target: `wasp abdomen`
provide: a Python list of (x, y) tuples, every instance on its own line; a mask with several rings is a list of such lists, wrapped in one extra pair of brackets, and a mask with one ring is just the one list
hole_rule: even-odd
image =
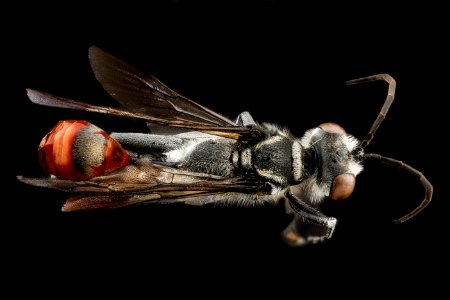
[(111, 172), (130, 164), (131, 158), (118, 142), (111, 138), (108, 134), (98, 127), (86, 121), (65, 120), (67, 121), (60, 121), (41, 141), (38, 152), (40, 164), (45, 171), (61, 179), (74, 180), (85, 180)]

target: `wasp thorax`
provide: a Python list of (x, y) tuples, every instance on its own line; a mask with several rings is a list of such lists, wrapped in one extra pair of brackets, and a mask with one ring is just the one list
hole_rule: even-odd
[(129, 164), (132, 159), (117, 141), (111, 138), (108, 134), (98, 127), (86, 121), (81, 121), (67, 120), (65, 121), (60, 121), (41, 141), (38, 152), (40, 164), (46, 172), (61, 179), (74, 180), (85, 180), (111, 172), (121, 168)]

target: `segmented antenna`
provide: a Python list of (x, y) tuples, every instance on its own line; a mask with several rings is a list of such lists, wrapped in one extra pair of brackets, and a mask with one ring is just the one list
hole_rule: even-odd
[(375, 153), (364, 154), (364, 159), (374, 159), (379, 161), (387, 165), (395, 167), (408, 173), (416, 177), (421, 183), (425, 190), (425, 196), (421, 203), (413, 210), (409, 213), (402, 217), (398, 219), (394, 220), (394, 223), (402, 223), (417, 215), (419, 213), (431, 202), (433, 191), (433, 186), (421, 172), (414, 168), (406, 164), (399, 160), (394, 159), (387, 157), (385, 157)]
[(378, 75), (369, 76), (352, 80), (346, 81), (346, 85), (352, 85), (367, 82), (381, 80), (387, 82), (389, 86), (388, 91), (385, 102), (382, 107), (380, 112), (374, 122), (365, 138), (362, 142), (360, 146), (363, 149), (370, 143), (379, 127), (383, 121), (394, 99), (396, 86), (396, 81), (388, 74), (376, 74)]
[[(408, 173), (418, 178), (425, 190), (425, 196), (421, 203), (413, 211), (398, 219), (394, 220), (394, 223), (402, 223), (417, 215), (419, 213), (431, 202), (433, 191), (433, 187), (431, 184), (421, 172), (399, 160), (383, 156), (373, 153), (363, 154), (363, 159), (374, 159), (387, 165), (395, 167)], [(363, 149), (368, 146), (385, 117), (394, 99), (396, 86), (396, 81), (388, 74), (380, 74), (361, 78), (347, 81), (346, 84), (351, 85), (378, 80), (382, 80), (388, 83), (388, 92), (384, 103), (381, 110), (365, 138), (360, 144), (360, 148)]]

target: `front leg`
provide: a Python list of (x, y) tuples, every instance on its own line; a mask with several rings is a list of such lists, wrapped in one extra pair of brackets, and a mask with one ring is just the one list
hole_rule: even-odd
[(312, 206), (303, 200), (289, 188), (286, 190), (285, 195), (289, 203), (288, 209), (292, 210), (295, 214), (293, 221), (289, 225), (283, 232), (282, 236), (285, 242), (294, 247), (303, 246), (312, 243), (316, 243), (332, 237), (337, 221), (335, 218), (326, 216), (316, 208)]

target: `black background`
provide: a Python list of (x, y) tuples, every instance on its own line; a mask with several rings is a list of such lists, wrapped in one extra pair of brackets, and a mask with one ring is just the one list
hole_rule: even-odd
[[(369, 284), (367, 290), (383, 292), (374, 287), (397, 287), (400, 292), (410, 290), (413, 285), (396, 283), (398, 278), (412, 279), (417, 288), (427, 288), (418, 284), (422, 277), (433, 280), (432, 270), (445, 268), (449, 260), (444, 245), (446, 234), (445, 187), (447, 155), (442, 141), (446, 140), (443, 105), (449, 95), (445, 89), (447, 66), (444, 27), (438, 8), (407, 7), (399, 11), (380, 4), (375, 7), (294, 7), (275, 1), (262, 1), (249, 4), (188, 4), (184, 1), (169, 1), (150, 6), (125, 4), (99, 8), (75, 6), (58, 7), (24, 6), (13, 10), (14, 22), (4, 24), (5, 80), (3, 157), (7, 166), (5, 187), (10, 193), (4, 195), (2, 215), (9, 261), (14, 267), (9, 277), (20, 282), (42, 277), (48, 282), (40, 288), (51, 287), (53, 278), (63, 279), (80, 272), (75, 281), (93, 285), (101, 278), (139, 278), (153, 288), (161, 282), (182, 282), (193, 278), (200, 286), (230, 271), (227, 286), (239, 285), (242, 280), (257, 279), (260, 290), (265, 291), (265, 283), (288, 277), (300, 285), (286, 284), (282, 290), (308, 289), (305, 278), (326, 285), (337, 278), (349, 276), (349, 282), (378, 273), (384, 275)], [(298, 249), (289, 248), (280, 240), (280, 233), (290, 221), (281, 208), (267, 209), (156, 206), (134, 207), (89, 213), (60, 213), (65, 194), (23, 185), (14, 180), (16, 175), (43, 176), (37, 162), (37, 146), (44, 135), (61, 119), (87, 119), (107, 131), (145, 130), (142, 124), (97, 115), (37, 106), (28, 101), (24, 88), (32, 88), (101, 105), (114, 105), (114, 101), (103, 91), (90, 70), (87, 52), (90, 45), (95, 45), (154, 75), (174, 90), (212, 109), (232, 118), (244, 110), (249, 110), (257, 121), (276, 123), (287, 127), (299, 137), (308, 129), (326, 121), (339, 123), (356, 137), (363, 138), (383, 103), (386, 92), (385, 83), (373, 83), (350, 87), (343, 85), (346, 80), (379, 73), (390, 73), (397, 81), (396, 99), (387, 117), (367, 151), (397, 158), (421, 170), (435, 186), (434, 201), (419, 215), (405, 224), (393, 225), (392, 220), (412, 210), (422, 200), (423, 190), (415, 179), (399, 171), (371, 162), (358, 178), (355, 192), (348, 201), (324, 204), (323, 211), (338, 218), (339, 222), (333, 238), (325, 243)], [(46, 270), (53, 276), (42, 276)]]

